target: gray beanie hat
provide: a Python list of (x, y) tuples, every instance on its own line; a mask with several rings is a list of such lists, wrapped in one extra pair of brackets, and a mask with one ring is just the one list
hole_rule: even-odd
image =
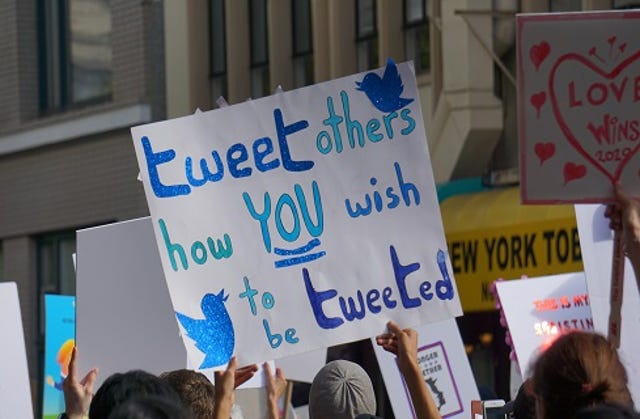
[(315, 377), (310, 390), (309, 401), (309, 419), (325, 419), (329, 418), (344, 419), (352, 419), (361, 413), (375, 414), (376, 408), (376, 401), (372, 383), (368, 375), (358, 364), (344, 360), (337, 360), (329, 363), (322, 368)]

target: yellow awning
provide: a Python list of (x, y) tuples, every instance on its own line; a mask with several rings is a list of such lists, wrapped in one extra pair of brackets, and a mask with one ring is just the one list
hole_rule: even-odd
[(526, 275), (532, 277), (583, 270), (574, 210), (572, 205), (521, 205), (519, 188), (505, 188), (483, 192), (449, 197), (440, 206), (453, 269), (464, 311), (492, 310), (494, 303), (488, 291), (491, 283), (498, 278), (513, 279)]

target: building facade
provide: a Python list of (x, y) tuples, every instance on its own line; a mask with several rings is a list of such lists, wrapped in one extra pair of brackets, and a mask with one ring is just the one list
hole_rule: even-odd
[(44, 293), (75, 294), (75, 276), (72, 255), (75, 251), (75, 231), (79, 228), (148, 215), (148, 211), (142, 187), (137, 180), (138, 168), (129, 131), (130, 126), (166, 118), (162, 4), (157, 2), (118, 0), (34, 0), (24, 1), (2, 0), (0, 4), (0, 143), (0, 281), (17, 281), (34, 399), (41, 393), (44, 339), (43, 298)]

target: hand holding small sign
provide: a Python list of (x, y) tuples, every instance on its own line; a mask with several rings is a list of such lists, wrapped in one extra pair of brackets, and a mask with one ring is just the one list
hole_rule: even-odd
[(63, 388), (65, 403), (65, 412), (67, 417), (71, 419), (82, 418), (88, 413), (90, 404), (93, 397), (93, 389), (97, 376), (98, 372), (97, 368), (92, 369), (85, 377), (78, 381), (77, 376), (77, 350), (74, 346), (72, 353), (71, 359), (69, 363), (69, 373), (63, 383)]
[(620, 346), (621, 311), (622, 303), (624, 268), (624, 260), (623, 255), (629, 256), (640, 291), (639, 275), (640, 271), (640, 208), (639, 203), (624, 192), (619, 184), (615, 184), (615, 191), (616, 202), (607, 206), (605, 216), (610, 219), (610, 226), (614, 232), (613, 259), (611, 292), (610, 296), (611, 306), (608, 335), (609, 339), (616, 348)]
[(388, 333), (383, 334), (376, 337), (376, 343), (390, 353), (396, 355), (398, 366), (406, 383), (418, 419), (432, 419), (441, 418), (439, 411), (427, 387), (418, 363), (417, 347), (418, 345), (418, 335), (416, 331), (410, 328), (402, 329), (393, 321), (387, 322)]
[(608, 205), (606, 210), (605, 215), (610, 221), (610, 227), (614, 232), (622, 234), (623, 247), (624, 253), (629, 259), (635, 272), (637, 282), (640, 271), (640, 204), (636, 199), (632, 198), (624, 191), (620, 185), (616, 185), (615, 192), (616, 202)]

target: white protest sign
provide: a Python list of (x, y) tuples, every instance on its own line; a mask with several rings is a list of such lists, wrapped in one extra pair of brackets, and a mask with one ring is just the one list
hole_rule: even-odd
[(282, 369), (287, 379), (290, 380), (309, 383), (313, 382), (316, 374), (326, 365), (327, 357), (327, 349), (321, 349), (276, 360), (276, 365)]
[[(608, 225), (608, 221), (604, 216), (605, 205), (575, 205), (576, 217), (580, 237), (580, 241), (595, 330), (607, 336), (610, 307), (611, 278), (613, 235)], [(632, 266), (625, 257), (624, 284), (622, 298), (620, 345), (618, 352), (626, 368), (629, 380), (629, 385), (632, 395), (640, 395), (640, 336), (638, 332), (640, 328), (640, 298)], [(638, 399), (634, 397), (637, 406)]]
[[(136, 219), (78, 231), (77, 312), (76, 330), (78, 346), (81, 353), (78, 363), (80, 371), (87, 371), (96, 366), (100, 367), (98, 386), (111, 374), (136, 369), (142, 369), (156, 374), (182, 368), (197, 369), (198, 365), (190, 365), (176, 325), (153, 232), (151, 217)], [(265, 381), (261, 362), (254, 377), (243, 384), (240, 388), (264, 387)], [(202, 371), (213, 382), (213, 371)], [(272, 370), (275, 364), (271, 361)]]
[(281, 357), (379, 334), (389, 319), (408, 325), (442, 320), (462, 314), (448, 255), (427, 147), (413, 66), (389, 64), (385, 68), (190, 116), (133, 128), (132, 134), (167, 283), (190, 359), (202, 368), (224, 365), (234, 352), (242, 364)]
[(638, 36), (640, 12), (635, 11), (530, 15), (519, 15), (517, 19), (518, 81), (518, 110), (521, 157), (521, 181), (522, 201), (527, 203), (582, 202), (602, 202), (613, 197), (613, 183), (620, 182), (632, 195), (640, 195), (640, 159), (638, 155), (640, 144), (640, 40)]
[[(471, 400), (479, 400), (479, 395), (475, 381), (455, 319), (450, 319), (440, 322), (421, 326), (416, 328), (418, 335), (418, 361), (424, 378), (442, 417), (447, 418), (468, 418), (471, 410)], [(397, 365), (395, 356), (385, 351), (372, 340), (388, 394), (396, 418), (417, 418), (406, 386)]]
[(21, 418), (33, 418), (33, 410), (31, 402), (31, 394), (22, 321), (16, 283), (12, 282), (0, 282), (0, 334), (4, 340), (0, 350), (0, 399), (0, 419)]
[(158, 252), (155, 245), (151, 221), (149, 217), (77, 231), (76, 330), (76, 340), (79, 352), (78, 363), (80, 375), (95, 367), (99, 367), (98, 386), (113, 373), (141, 369), (155, 374), (187, 367), (186, 353), (179, 337), (179, 331), (175, 322)]
[(496, 282), (496, 286), (500, 302), (502, 306), (511, 336), (522, 376), (529, 376), (529, 367), (541, 349), (548, 347), (560, 334), (572, 330), (594, 330), (594, 324), (591, 314), (589, 297), (587, 290), (584, 272)]

